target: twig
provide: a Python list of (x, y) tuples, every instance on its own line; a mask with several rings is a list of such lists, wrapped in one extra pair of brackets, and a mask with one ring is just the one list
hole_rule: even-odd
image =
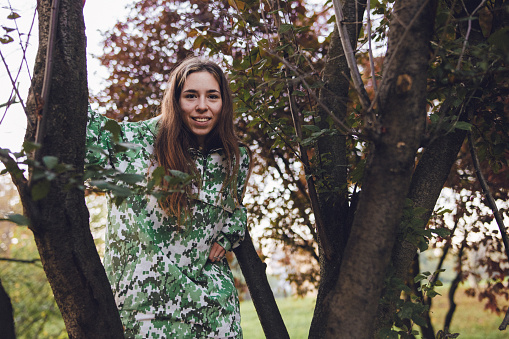
[[(299, 146), (301, 157), (308, 179), (307, 179), (309, 194), (311, 201), (311, 205), (315, 218), (316, 226), (322, 248), (325, 256), (328, 260), (332, 260), (334, 256), (334, 250), (325, 232), (325, 226), (321, 214), (320, 206), (319, 204), (313, 175), (312, 175), (306, 148), (299, 142)], [(287, 84), (287, 88), (290, 102), (290, 109), (297, 137), (302, 141), (302, 132), (300, 120), (300, 112), (294, 98), (291, 84)]]
[(34, 264), (41, 261), (39, 258), (35, 259), (28, 260), (20, 259), (10, 258), (0, 257), (0, 261), (15, 262), (19, 263), (23, 263)]
[(462, 60), (467, 46), (471, 30), (473, 16), (484, 4), (486, 0), (482, 0), (480, 4), (477, 7), (472, 13), (468, 13), (468, 12), (463, 1), (462, 2), (465, 12), (469, 15), (467, 32), (466, 33), (462, 48), (458, 61), (456, 68), (458, 70), (460, 69)]
[[(504, 243), (505, 253), (509, 260), (509, 241), (507, 235), (506, 228), (495, 201), (490, 191), (486, 181), (481, 171), (480, 165), (474, 146), (473, 142), (472, 133), (468, 132), (468, 138), (469, 146), (472, 159), (476, 172), (479, 181), (486, 197), (489, 206), (492, 210), (494, 214), (496, 221), (500, 231), (503, 243)], [(509, 308), (499, 328), (501, 331), (506, 329), (509, 323)]]
[(504, 244), (505, 250), (505, 254), (509, 260), (509, 241), (503, 219), (498, 209), (495, 201), (490, 191), (487, 183), (482, 173), (480, 166), (479, 160), (475, 151), (472, 135), (470, 131), (468, 134), (468, 139), (470, 151), (475, 170), (479, 181), (488, 202), (488, 206), (492, 209), (493, 213), (501, 234), (502, 240)]
[(0, 49), (0, 56), (2, 60), (7, 72), (14, 90), (19, 100), (26, 115), (28, 115), (26, 108), (26, 107), (20, 94), (16, 86), (15, 81), (13, 78), (9, 68), (3, 55)]
[(356, 63), (355, 56), (349, 37), (348, 32), (344, 23), (345, 19), (343, 14), (342, 7), (340, 0), (333, 0), (334, 10), (335, 10), (336, 22), (340, 36), (347, 63), (349, 67), (351, 76), (355, 89), (359, 95), (359, 99), (364, 110), (369, 111), (371, 106), (371, 102), (365, 88), (359, 71)]
[[(53, 0), (51, 10), (50, 29), (49, 27), (48, 40), (46, 54), (44, 79), (41, 98), (42, 96), (43, 105), (42, 112), (38, 112), (37, 121), (38, 119), (35, 141), (38, 144), (42, 144), (45, 133), (45, 126), (47, 118), (47, 114), (49, 105), (49, 98), (51, 86), (53, 62), (53, 54), (55, 45), (58, 20), (59, 4), (59, 0)], [(40, 154), (40, 148), (35, 153), (35, 158), (37, 161)]]
[(370, 1), (366, 1), (367, 26), (368, 34), (367, 32), (368, 38), (368, 50), (372, 79), (374, 92), (377, 92), (377, 86), (375, 70), (372, 47), (371, 25), (370, 10)]

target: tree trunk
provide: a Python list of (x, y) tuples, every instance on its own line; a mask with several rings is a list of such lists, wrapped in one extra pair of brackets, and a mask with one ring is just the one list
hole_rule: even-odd
[(282, 339), (290, 338), (278, 308), (272, 291), (268, 282), (265, 270), (267, 265), (261, 261), (254, 247), (252, 240), (248, 231), (246, 229), (245, 238), (241, 243), (234, 251), (244, 276), (266, 338)]
[(11, 301), (0, 280), (0, 326), (2, 333), (2, 338), (7, 339), (16, 339), (13, 314), (13, 310), (12, 306)]
[[(413, 175), (410, 191), (407, 198), (413, 201), (415, 207), (423, 207), (428, 211), (421, 216), (426, 223), (429, 219), (445, 182), (455, 161), (466, 136), (466, 131), (456, 129), (452, 132), (438, 137), (426, 148)], [(407, 278), (407, 273), (418, 247), (405, 239), (398, 239), (392, 251), (392, 261), (394, 268), (394, 277), (404, 280)], [(380, 304), (377, 314), (376, 330), (392, 326), (392, 318), (396, 309), (396, 303), (399, 298), (399, 292), (392, 291), (385, 289), (382, 297), (389, 302), (385, 304)], [(478, 21), (474, 19), (474, 23), (470, 38), (471, 43), (481, 43), (484, 39)], [(455, 98), (447, 98), (442, 105), (444, 110), (455, 109), (455, 107), (451, 108), (452, 102)], [(480, 0), (466, 2), (470, 14), (476, 8)], [(476, 100), (470, 100), (464, 111), (469, 112), (477, 105)], [(458, 19), (467, 15), (463, 12), (458, 15)], [(466, 119), (466, 112), (461, 119)], [(466, 21), (461, 25), (466, 26)], [(477, 94), (473, 94), (474, 99)]]
[(56, 156), (60, 163), (73, 165), (73, 170), (62, 173), (50, 181), (49, 192), (44, 198), (34, 201), (28, 192), (32, 189), (37, 190), (37, 185), (42, 182), (32, 178), (30, 187), (18, 187), (25, 212), (31, 221), (31, 225), (44, 269), (61, 312), (70, 338), (123, 338), (123, 330), (108, 280), (96, 249), (89, 227), (89, 215), (85, 202), (83, 190), (68, 185), (71, 178), (81, 181), (83, 174), (88, 97), (86, 63), (86, 41), (82, 9), (82, 1), (61, 0), (57, 25), (50, 93), (46, 103), (41, 102), (41, 94), (44, 80), (46, 52), (48, 41), (52, 1), (42, 0), (38, 2), (39, 22), (39, 48), (35, 63), (34, 74), (28, 102), (29, 123), (25, 140), (34, 141), (36, 125), (43, 104), (47, 104), (47, 110), (38, 123), (46, 127), (38, 132), (42, 146), (37, 152), (37, 159), (42, 159), (46, 156)]
[(396, 226), (399, 222), (410, 184), (416, 152), (423, 136), (426, 113), (426, 88), (430, 38), (433, 31), (435, 8), (433, 1), (424, 2), (416, 0), (410, 1), (396, 1), (390, 29), (388, 51), (385, 61), (384, 74), (380, 88), (378, 119), (375, 125), (375, 138), (370, 158), (365, 171), (363, 186), (349, 239), (341, 266), (339, 278), (334, 290), (327, 298), (331, 311), (326, 337), (331, 338), (368, 338), (373, 336), (374, 322), (385, 275), (396, 233)]
[[(320, 261), (320, 283), (312, 322), (309, 333), (309, 338), (324, 338), (329, 311), (325, 306), (324, 301), (329, 292), (334, 288), (338, 278), (342, 255), (348, 239), (354, 208), (348, 206), (346, 143), (346, 136), (337, 134), (320, 138), (318, 144), (319, 159), (324, 160), (319, 166), (322, 171), (328, 175), (320, 178), (317, 184), (319, 206), (326, 234), (335, 251), (333, 258), (329, 261), (319, 245)], [(324, 106), (335, 114), (338, 119), (344, 121), (346, 116), (349, 89), (350, 85), (350, 73), (339, 37), (338, 29), (335, 25), (323, 74), (324, 88), (320, 89), (319, 100)], [(347, 1), (343, 8), (346, 18), (353, 23), (361, 22), (365, 8), (365, 1)], [(317, 109), (320, 120), (319, 129), (329, 129), (333, 128), (329, 114), (320, 104)], [(351, 24), (348, 28), (351, 44), (355, 48), (357, 40), (359, 25)]]

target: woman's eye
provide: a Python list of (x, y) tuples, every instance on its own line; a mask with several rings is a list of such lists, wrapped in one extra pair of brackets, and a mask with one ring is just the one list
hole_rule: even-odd
[(215, 100), (220, 99), (220, 97), (221, 96), (217, 95), (213, 94), (215, 95), (210, 95), (209, 97), (210, 99), (214, 99)]
[(194, 94), (187, 94), (186, 93), (185, 98), (189, 99), (196, 98), (196, 95)]

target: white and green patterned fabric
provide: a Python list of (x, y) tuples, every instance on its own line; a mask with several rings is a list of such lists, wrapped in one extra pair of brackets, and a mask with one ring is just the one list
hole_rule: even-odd
[[(130, 196), (118, 206), (109, 202), (108, 223), (104, 264), (125, 329), (125, 336), (130, 338), (242, 338), (238, 296), (227, 260), (215, 263), (208, 261), (211, 246), (215, 240), (228, 251), (242, 240), (246, 226), (246, 209), (242, 206), (236, 206), (229, 189), (225, 188), (220, 192), (226, 171), (226, 161), (221, 149), (212, 150), (204, 154), (198, 150), (190, 149), (201, 177), (201, 188), (194, 188), (191, 209), (192, 217), (187, 219), (181, 229), (177, 231), (175, 218), (168, 216), (159, 206), (156, 199), (150, 195), (138, 195)], [(151, 164), (154, 140), (157, 133), (158, 118), (136, 123), (129, 122), (121, 123), (120, 142), (136, 143), (140, 148), (114, 153), (110, 132), (102, 128), (107, 118), (90, 111), (86, 144), (102, 148), (104, 153), (88, 151), (86, 162), (116, 169), (125, 173), (146, 175)], [(246, 148), (241, 147), (240, 169), (237, 182), (238, 196), (242, 196), (249, 168), (249, 156)]]

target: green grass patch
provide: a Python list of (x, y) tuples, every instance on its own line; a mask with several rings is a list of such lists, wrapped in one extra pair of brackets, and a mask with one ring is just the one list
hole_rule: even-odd
[[(276, 299), (277, 304), (281, 313), (291, 339), (303, 339), (308, 338), (308, 335), (315, 304), (315, 298), (311, 297), (302, 298), (289, 297)], [(264, 339), (265, 337), (252, 301), (244, 301), (240, 303), (241, 313), (241, 324), (243, 331), (244, 339)]]
[[(459, 339), (496, 339), (509, 338), (509, 330), (499, 332), (498, 328), (504, 315), (498, 315), (484, 309), (485, 302), (468, 296), (464, 292), (465, 288), (459, 288), (455, 298), (457, 305), (456, 311), (454, 314), (450, 331), (454, 333), (460, 333)], [(276, 300), (291, 339), (301, 339), (308, 338), (308, 334), (314, 309), (315, 299), (311, 297), (301, 298), (288, 297)], [(253, 305), (251, 301), (242, 301), (241, 305), (242, 327), (245, 339), (265, 339), (264, 334)], [(447, 294), (449, 288), (444, 286), (437, 291), (443, 295), (434, 298), (431, 310), (431, 315), (435, 333), (443, 327), (445, 316), (449, 307)], [(509, 303), (504, 300), (499, 300), (501, 306)]]

